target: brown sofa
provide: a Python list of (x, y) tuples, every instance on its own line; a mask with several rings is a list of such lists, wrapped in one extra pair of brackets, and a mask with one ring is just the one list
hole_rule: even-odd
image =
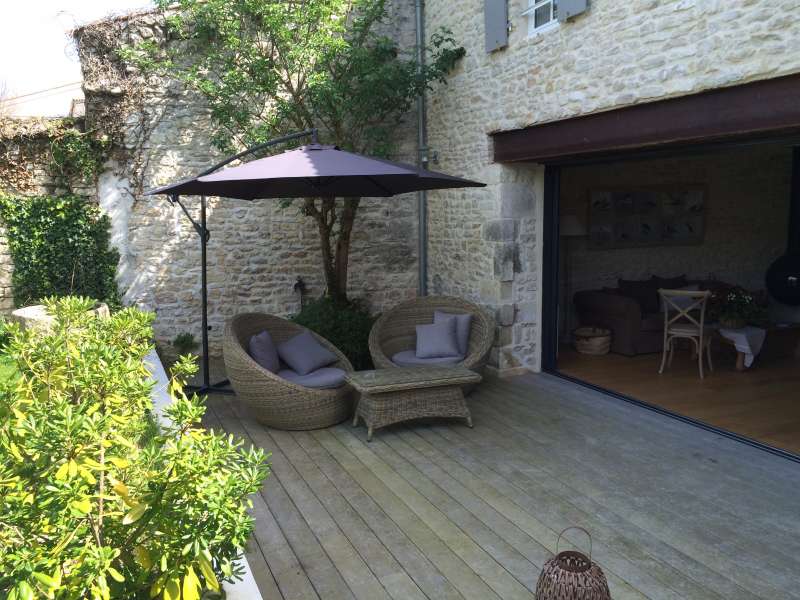
[(643, 313), (640, 304), (636, 299), (608, 290), (589, 290), (577, 292), (573, 297), (581, 326), (600, 326), (612, 331), (611, 352), (632, 356), (640, 354), (661, 352), (663, 343), (663, 313)]

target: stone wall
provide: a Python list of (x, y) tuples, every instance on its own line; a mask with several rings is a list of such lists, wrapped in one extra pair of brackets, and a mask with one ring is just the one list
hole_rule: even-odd
[[(200, 98), (172, 81), (137, 81), (141, 95), (139, 109), (130, 114), (122, 130), (122, 148), (108, 164), (98, 183), (98, 199), (113, 221), (112, 241), (121, 253), (118, 281), (126, 302), (156, 311), (155, 329), (158, 341), (167, 342), (180, 332), (189, 332), (200, 338), (200, 240), (178, 206), (172, 206), (165, 197), (143, 195), (143, 191), (198, 173), (221, 158), (210, 144), (210, 117)], [(208, 247), (209, 313), (211, 354), (220, 353), (224, 322), (238, 312), (257, 311), (287, 315), (299, 310), (299, 297), (293, 288), (299, 276), (305, 281), (310, 297), (324, 292), (316, 227), (311, 219), (300, 215), (297, 204), (284, 209), (276, 202), (209, 199), (208, 222), (211, 238)], [(416, 198), (409, 195), (390, 199), (364, 199), (354, 229), (350, 266), (349, 289), (352, 297), (365, 297), (377, 313), (415, 294), (417, 287)], [(97, 68), (107, 51), (100, 45), (81, 48), (84, 78), (87, 83), (87, 120), (104, 113), (110, 104), (117, 101), (117, 89), (126, 85), (115, 78), (137, 78), (136, 72), (127, 65)], [(123, 45), (146, 39), (164, 39), (164, 23), (156, 13), (144, 13), (116, 20), (115, 44)], [(395, 4), (388, 32), (409, 46), (414, 40), (413, 1), (403, 0)], [(414, 163), (416, 155), (414, 120), (411, 116), (398, 144), (397, 159)], [(199, 198), (189, 197), (183, 199), (193, 218), (199, 219)], [(75, 33), (79, 44), (93, 28), (88, 25)]]
[(454, 0), (427, 0), (426, 25), (429, 33), (441, 26), (449, 27), (468, 54), (444, 86), (437, 87), (429, 97), (429, 139), (442, 170), (487, 182), (486, 189), (430, 194), (430, 274), (432, 287), (443, 292), (462, 294), (498, 311), (500, 329), (494, 357), (500, 369), (510, 372), (519, 367), (539, 368), (540, 281), (542, 169), (533, 165), (503, 165), (493, 163), (490, 133), (792, 73), (800, 71), (800, 21), (796, 17), (797, 2), (757, 0), (734, 4), (720, 0), (592, 0), (588, 12), (535, 36), (528, 36), (527, 18), (520, 15), (528, 5), (526, 0), (508, 0), (511, 31), (507, 48), (487, 55), (484, 49), (484, 1), (465, 0), (453, 11)]

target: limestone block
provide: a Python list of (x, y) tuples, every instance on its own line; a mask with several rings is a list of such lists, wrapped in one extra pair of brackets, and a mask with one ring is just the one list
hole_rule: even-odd
[(514, 219), (506, 218), (508, 219), (502, 219), (490, 221), (484, 224), (483, 229), (483, 238), (488, 241), (495, 242), (510, 242), (516, 239), (518, 232), (518, 222)]

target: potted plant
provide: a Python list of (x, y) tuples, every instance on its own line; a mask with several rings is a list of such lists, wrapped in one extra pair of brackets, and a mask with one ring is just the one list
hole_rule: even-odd
[(172, 345), (178, 355), (184, 355), (192, 353), (198, 348), (198, 344), (193, 334), (188, 332), (184, 332), (177, 335), (172, 341)]
[(763, 319), (765, 314), (765, 308), (757, 299), (754, 294), (740, 287), (733, 287), (728, 289), (715, 292), (711, 295), (709, 314), (711, 318), (717, 320), (722, 328), (735, 329), (743, 328), (749, 323)]
[(15, 377), (0, 381), (0, 580), (0, 597), (9, 600), (88, 598), (106, 600), (111, 598), (196, 600), (222, 593), (222, 586), (242, 575), (241, 552), (254, 526), (247, 497), (259, 490), (270, 469), (264, 454), (225, 434), (206, 430), (200, 421), (205, 410), (202, 399), (184, 392), (183, 383), (197, 370), (191, 357), (183, 356), (173, 368), (173, 378), (167, 389), (172, 401), (164, 410), (167, 418), (160, 427), (153, 419), (152, 381), (143, 360), (152, 348), (152, 315), (129, 307), (100, 320), (90, 313), (91, 300), (67, 297), (44, 302), (54, 321), (51, 329), (44, 331), (9, 325), (10, 338), (5, 349), (16, 371)]

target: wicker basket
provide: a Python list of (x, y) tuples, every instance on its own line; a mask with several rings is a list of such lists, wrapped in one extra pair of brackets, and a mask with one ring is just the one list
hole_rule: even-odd
[[(606, 577), (600, 567), (591, 562), (591, 536), (585, 529), (578, 527), (571, 527), (564, 530), (559, 534), (556, 549), (556, 555), (545, 563), (537, 584), (535, 595), (535, 600), (610, 600), (611, 598)], [(589, 557), (577, 551), (558, 551), (558, 545), (563, 535), (570, 530), (576, 530), (584, 532), (589, 540)]]
[(610, 351), (611, 343), (611, 331), (605, 328), (593, 327), (579, 327), (573, 331), (574, 345), (577, 351), (583, 354), (596, 355), (602, 355), (606, 354)]

